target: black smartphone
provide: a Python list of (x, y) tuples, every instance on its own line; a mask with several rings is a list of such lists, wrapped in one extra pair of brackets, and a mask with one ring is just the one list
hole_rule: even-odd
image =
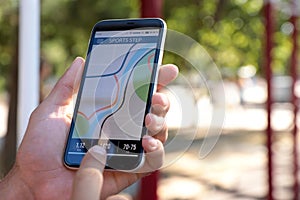
[(152, 94), (155, 92), (158, 73), (158, 69), (161, 63), (166, 32), (166, 24), (162, 19), (156, 18), (148, 18), (144, 19), (134, 19), (106, 20), (96, 23), (92, 30), (87, 53), (85, 66), (78, 93), (64, 155), (64, 162), (67, 167), (72, 168), (78, 168), (85, 153), (94, 145), (100, 145), (107, 150), (107, 158), (106, 169), (131, 171), (137, 169), (143, 164), (144, 156), (144, 151), (142, 145), (142, 138), (147, 132), (144, 121), (146, 114), (150, 112)]

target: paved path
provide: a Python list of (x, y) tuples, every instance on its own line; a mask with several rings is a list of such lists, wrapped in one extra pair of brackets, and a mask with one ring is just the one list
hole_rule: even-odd
[[(264, 146), (264, 132), (234, 132), (236, 133), (226, 134), (221, 136), (217, 144), (208, 156), (203, 159), (199, 159), (199, 152), (200, 148), (203, 143), (203, 139), (196, 139), (188, 151), (187, 151), (175, 162), (162, 170), (162, 177), (159, 183), (159, 195), (162, 200), (200, 200), (204, 199), (217, 200), (254, 200), (265, 199), (267, 192), (266, 149)], [(274, 194), (276, 198), (284, 200), (291, 199), (293, 194), (291, 191), (292, 184), (291, 145), (291, 139), (289, 133), (278, 133), (274, 144), (275, 160), (275, 172), (276, 176), (274, 176), (276, 189)], [(175, 148), (172, 152), (168, 152), (165, 159), (174, 159), (176, 152)], [(182, 149), (178, 146), (179, 151)], [(182, 143), (178, 140), (178, 144)]]

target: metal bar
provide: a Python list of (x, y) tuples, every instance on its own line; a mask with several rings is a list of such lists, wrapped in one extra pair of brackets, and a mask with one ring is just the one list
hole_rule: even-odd
[[(159, 175), (159, 171), (156, 171), (150, 175), (143, 178), (142, 178), (141, 182), (139, 195), (139, 199), (144, 200), (158, 200), (157, 190), (158, 186)], [(142, 18), (153, 17), (162, 17), (162, 0), (141, 0), (141, 16)]]
[(150, 175), (143, 178), (141, 180), (140, 190), (139, 197), (140, 200), (158, 200), (157, 190), (158, 186), (159, 175), (159, 171), (156, 171)]
[(19, 36), (19, 60), (18, 103), (17, 128), (17, 146), (20, 144), (25, 133), (31, 112), (33, 111), (38, 104), (39, 100), (39, 74), (40, 40), (40, 0), (21, 0), (20, 3), (20, 12), (19, 19), (20, 23)]
[(157, 17), (162, 17), (162, 5), (163, 1), (161, 0), (141, 0), (141, 16), (142, 18)]

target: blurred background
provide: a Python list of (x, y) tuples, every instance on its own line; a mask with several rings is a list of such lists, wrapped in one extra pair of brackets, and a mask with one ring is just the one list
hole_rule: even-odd
[[(166, 120), (171, 130), (167, 144), (166, 165), (158, 172), (157, 189), (157, 198), (166, 200), (193, 199), (295, 199), (298, 191), (297, 181), (298, 177), (295, 168), (295, 144), (298, 139), (296, 125), (297, 98), (300, 94), (300, 83), (294, 78), (299, 66), (295, 61), (296, 72), (292, 70), (292, 61), (298, 58), (297, 49), (297, 29), (299, 22), (292, 9), (297, 5), (291, 0), (272, 0), (272, 18), (266, 19), (266, 0), (162, 0), (160, 13), (170, 29), (185, 35), (200, 45), (217, 67), (220, 77), (213, 81), (210, 75), (174, 52), (165, 52), (163, 63), (175, 63), (180, 69), (180, 76), (165, 90), (171, 101), (171, 108)], [(40, 100), (47, 96), (53, 86), (76, 56), (85, 57), (90, 31), (96, 22), (103, 19), (118, 18), (141, 18), (142, 1), (138, 0), (97, 0), (42, 0), (40, 6)], [(19, 0), (0, 0), (0, 123), (1, 175), (5, 175), (12, 165), (15, 154), (16, 128), (16, 115), (18, 63)], [(125, 191), (126, 195), (136, 199), (140, 189), (138, 184)], [(267, 55), (271, 56), (269, 63), (273, 73), (266, 71)], [(215, 126), (213, 115), (218, 115), (221, 108), (221, 118)], [(267, 49), (268, 37), (272, 39), (273, 49)], [(268, 101), (268, 87), (272, 92), (273, 102)], [(268, 27), (271, 19), (272, 33), (266, 34)], [(270, 195), (270, 170), (271, 168), (272, 186)], [(190, 51), (191, 55), (197, 59), (197, 52)], [(224, 91), (225, 98), (220, 96), (220, 90)], [(268, 163), (272, 152), (272, 164)], [(212, 141), (208, 148), (207, 141)], [(201, 152), (205, 146), (206, 153)], [(272, 146), (268, 142), (271, 137)]]

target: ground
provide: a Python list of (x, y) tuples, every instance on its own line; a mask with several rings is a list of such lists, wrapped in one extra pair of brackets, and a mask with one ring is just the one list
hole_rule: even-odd
[[(189, 150), (173, 164), (161, 170), (162, 177), (159, 183), (159, 196), (163, 199), (169, 200), (188, 199), (192, 200), (201, 199), (224, 200), (222, 199), (245, 200), (266, 199), (267, 189), (267, 164), (265, 142), (265, 132), (232, 132), (230, 133), (224, 133), (220, 138), (217, 144), (208, 156), (202, 159), (199, 158), (199, 150), (203, 142), (203, 138), (196, 139)], [(291, 188), (293, 184), (291, 157), (291, 142), (290, 133), (282, 132), (276, 134), (276, 142), (274, 143), (275, 175), (275, 185), (276, 191), (275, 195), (276, 199), (292, 199), (293, 195)], [(170, 152), (167, 156), (173, 156)]]

